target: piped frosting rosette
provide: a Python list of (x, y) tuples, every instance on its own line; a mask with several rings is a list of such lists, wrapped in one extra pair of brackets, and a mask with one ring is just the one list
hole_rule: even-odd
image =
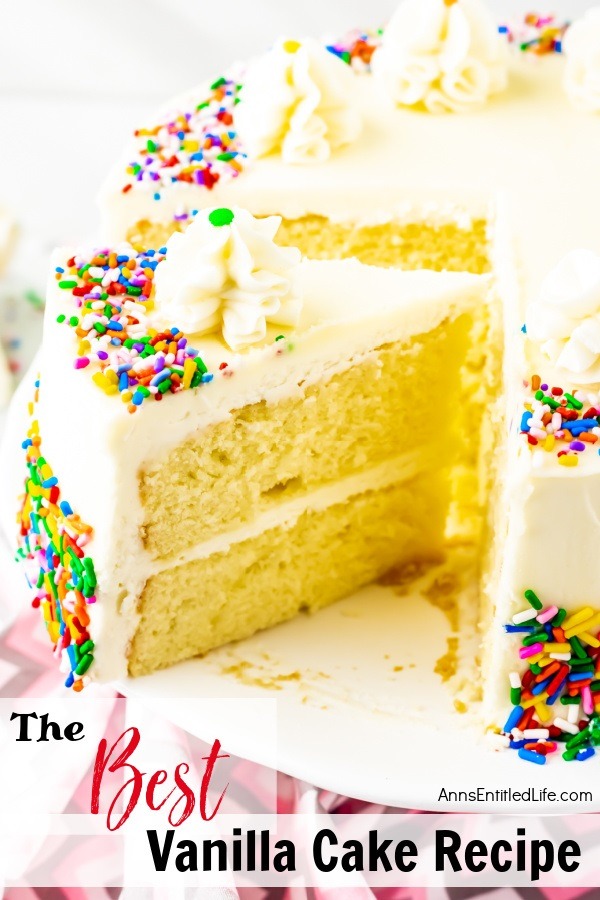
[(226, 343), (235, 351), (266, 339), (267, 324), (294, 326), (298, 323), (302, 302), (297, 287), (296, 271), (301, 257), (300, 250), (277, 246), (273, 241), (281, 220), (278, 216), (257, 219), (244, 209), (222, 209), (200, 211), (185, 232), (174, 234), (168, 241), (166, 258), (156, 270), (155, 284), (156, 320), (168, 324), (176, 321), (185, 333), (193, 335), (221, 332)]
[(552, 364), (568, 373), (575, 384), (591, 384), (600, 382), (600, 256), (589, 250), (579, 249), (567, 254), (543, 281), (538, 298), (530, 305), (527, 313), (526, 328), (528, 338), (538, 343), (542, 352), (548, 357)]
[(295, 164), (323, 162), (338, 148), (355, 140), (362, 128), (359, 114), (352, 104), (355, 74), (343, 61), (313, 39), (299, 40), (279, 39), (268, 53), (250, 65), (242, 89), (236, 113), (236, 124), (246, 152), (253, 158), (279, 152), (285, 162)]
[(600, 7), (595, 7), (588, 10), (583, 17), (570, 26), (566, 33), (563, 44), (566, 60), (564, 84), (568, 95), (575, 107), (583, 112), (600, 113)]
[(381, 46), (373, 55), (372, 70), (386, 85), (396, 104), (421, 108), (433, 113), (464, 112), (481, 105), (492, 95), (504, 89), (507, 81), (507, 48), (489, 12), (479, 0), (403, 0), (385, 30)]

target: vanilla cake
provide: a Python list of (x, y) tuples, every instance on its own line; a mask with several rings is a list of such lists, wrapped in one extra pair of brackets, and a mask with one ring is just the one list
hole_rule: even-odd
[[(135, 135), (102, 189), (103, 249), (59, 253), (51, 289), (33, 426), (24, 444), (31, 472), (21, 516), (20, 547), (69, 683), (79, 690), (86, 680), (147, 672), (330, 602), (395, 565), (442, 552), (451, 509), (480, 549), (483, 721), (530, 762), (543, 763), (556, 742), (526, 746), (528, 729), (567, 741), (566, 759), (592, 756), (600, 710), (598, 582), (600, 525), (600, 269), (596, 216), (600, 207), (598, 58), (600, 14), (593, 10), (572, 26), (530, 15), (522, 28), (497, 27), (480, 0), (405, 0), (385, 28), (330, 43), (282, 38), (268, 52), (173, 101)], [(57, 406), (67, 398), (95, 467), (65, 438)], [(47, 507), (71, 547), (48, 550)], [(65, 594), (70, 625), (61, 621), (56, 592)]]

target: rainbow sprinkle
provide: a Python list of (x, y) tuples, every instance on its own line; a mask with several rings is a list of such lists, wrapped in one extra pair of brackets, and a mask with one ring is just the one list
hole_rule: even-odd
[[(541, 765), (545, 763), (547, 755), (556, 751), (560, 742), (566, 742), (563, 759), (583, 761), (595, 755), (595, 747), (600, 744), (600, 612), (588, 606), (571, 613), (555, 605), (545, 606), (532, 589), (527, 589), (523, 595), (529, 606), (513, 616), (512, 623), (505, 625), (506, 633), (522, 635), (519, 660), (526, 661), (528, 668), (522, 676), (516, 670), (509, 675), (510, 699), (513, 708), (502, 731), (510, 737), (510, 748), (518, 751), (520, 758)], [(552, 711), (558, 701), (563, 709)]]
[(555, 452), (559, 463), (564, 466), (573, 467), (578, 465), (579, 455), (596, 444), (600, 437), (600, 406), (590, 405), (582, 399), (577, 389), (570, 393), (558, 386), (551, 387), (537, 375), (533, 375), (530, 382), (526, 382), (525, 386), (531, 390), (531, 398), (525, 401), (520, 423), (520, 432), (527, 440), (532, 449), (540, 448), (548, 452)]
[(350, 32), (340, 40), (327, 45), (327, 49), (352, 67), (356, 72), (371, 72), (371, 58), (376, 49), (380, 46), (383, 33), (383, 28), (372, 31), (355, 30)]
[[(26, 439), (23, 443), (29, 473), (25, 482), (25, 491), (19, 516), (19, 545), (16, 560), (24, 562), (27, 580), (34, 593), (32, 604), (34, 608), (40, 608), (56, 656), (67, 674), (65, 686), (79, 692), (89, 680), (87, 673), (93, 662), (94, 644), (87, 629), (90, 622), (88, 606), (95, 603), (96, 578), (93, 561), (84, 551), (93, 536), (92, 528), (84, 523), (61, 496), (58, 481), (48, 463), (41, 454), (41, 441), (37, 420), (33, 419)], [(35, 398), (29, 410), (32, 417), (38, 397), (39, 379), (35, 384)]]
[(208, 96), (197, 103), (192, 111), (178, 111), (166, 117), (153, 127), (138, 129), (134, 134), (138, 140), (137, 157), (126, 169), (127, 180), (121, 191), (125, 193), (135, 188), (151, 189), (155, 200), (161, 200), (161, 189), (177, 182), (199, 185), (211, 189), (222, 179), (234, 178), (242, 171), (246, 158), (233, 125), (234, 106), (239, 102), (240, 84), (232, 78), (222, 77), (212, 83)]
[(542, 55), (561, 53), (564, 35), (570, 23), (565, 20), (558, 20), (554, 15), (547, 15), (543, 16), (535, 13), (529, 13), (517, 24), (503, 24), (499, 26), (500, 33), (506, 35), (508, 42), (522, 51)]
[(77, 355), (74, 362), (75, 369), (90, 369), (94, 383), (108, 395), (119, 395), (132, 414), (150, 397), (159, 402), (165, 394), (197, 387), (214, 379), (196, 350), (188, 346), (188, 340), (177, 327), (160, 332), (150, 327), (147, 316), (153, 307), (153, 280), (156, 267), (166, 256), (166, 248), (137, 252), (127, 246), (116, 251), (107, 249), (76, 255), (55, 270), (58, 287), (70, 293), (74, 302), (74, 315), (59, 315), (57, 321), (71, 327), (79, 340)]

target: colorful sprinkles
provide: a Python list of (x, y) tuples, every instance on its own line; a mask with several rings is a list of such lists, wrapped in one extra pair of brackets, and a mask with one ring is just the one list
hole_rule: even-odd
[(96, 602), (96, 577), (93, 560), (86, 553), (85, 549), (92, 537), (92, 528), (83, 522), (66, 501), (62, 499), (58, 480), (42, 454), (38, 423), (33, 417), (39, 385), (36, 380), (35, 398), (30, 408), (32, 421), (27, 437), (22, 446), (25, 451), (28, 471), (19, 519), (19, 545), (16, 560), (23, 561), (28, 582), (34, 594), (32, 606), (40, 609), (56, 656), (60, 661), (61, 670), (66, 673), (65, 686), (79, 692), (89, 680), (87, 673), (94, 661), (94, 644), (87, 629), (90, 622), (88, 607)]
[[(238, 136), (233, 125), (234, 106), (239, 102), (240, 83), (231, 78), (222, 77), (214, 81), (207, 96), (199, 101), (191, 111), (178, 111), (166, 117), (153, 127), (138, 129), (134, 134), (138, 140), (137, 157), (126, 168), (126, 182), (121, 190), (125, 193), (135, 188), (151, 189), (155, 200), (161, 200), (161, 189), (177, 182), (195, 184), (211, 189), (223, 178), (234, 178), (242, 171), (246, 157), (241, 148)], [(181, 218), (188, 218), (182, 212)]]
[[(176, 183), (187, 183), (212, 189), (216, 183), (237, 177), (247, 167), (247, 156), (235, 127), (235, 107), (243, 97), (243, 70), (217, 78), (211, 85), (207, 95), (189, 109), (180, 109), (167, 115), (154, 125), (134, 131), (137, 142), (135, 157), (126, 167), (123, 193), (139, 189), (149, 190), (157, 201), (161, 200), (163, 190)], [(541, 55), (561, 53), (564, 34), (570, 23), (552, 16), (530, 13), (517, 23), (502, 24), (497, 27), (510, 44), (522, 51)], [(349, 65), (358, 73), (370, 73), (373, 54), (381, 44), (385, 28), (364, 30), (356, 29), (326, 45), (326, 49)], [(183, 206), (173, 216), (173, 221), (183, 224), (197, 213), (197, 209), (188, 209)], [(456, 0), (447, 0), (447, 5), (452, 5)]]
[(574, 613), (553, 605), (545, 606), (532, 589), (523, 592), (529, 606), (513, 616), (512, 622), (505, 626), (506, 633), (522, 635), (518, 653), (520, 662), (525, 661), (528, 667), (523, 676), (517, 669), (509, 674), (510, 701), (513, 707), (502, 730), (510, 739), (509, 748), (517, 750), (520, 758), (539, 765), (545, 764), (547, 755), (557, 751), (559, 744), (565, 744), (563, 759), (583, 761), (595, 755), (595, 747), (600, 745), (600, 612), (587, 605)]
[(350, 32), (340, 40), (327, 45), (327, 49), (358, 72), (371, 72), (371, 59), (376, 49), (380, 46), (383, 33), (383, 28), (373, 31), (367, 31), (355, 30)]
[(564, 20), (560, 20), (551, 14), (543, 16), (535, 13), (529, 13), (517, 24), (503, 24), (499, 26), (500, 33), (506, 35), (508, 42), (522, 51), (542, 55), (561, 53), (564, 35), (570, 23)]
[(196, 387), (213, 379), (197, 350), (189, 347), (187, 339), (177, 327), (160, 332), (149, 326), (148, 314), (153, 308), (153, 280), (156, 267), (166, 256), (166, 248), (136, 253), (131, 247), (123, 247), (116, 251), (108, 249), (94, 251), (88, 254), (77, 254), (56, 269), (58, 287), (71, 294), (74, 302), (73, 316), (59, 315), (57, 321), (68, 325), (78, 338), (78, 351), (74, 363), (75, 369), (90, 369), (94, 383), (108, 395), (118, 394), (132, 414), (149, 398), (160, 401), (165, 394)]
[(533, 375), (530, 381), (525, 383), (525, 388), (530, 390), (531, 396), (525, 400), (524, 407), (520, 422), (520, 432), (526, 439), (530, 447), (556, 453), (559, 463), (564, 466), (573, 467), (578, 465), (580, 454), (597, 444), (600, 437), (600, 402), (594, 406), (577, 389), (571, 393), (558, 386), (552, 386), (542, 381), (539, 375)]

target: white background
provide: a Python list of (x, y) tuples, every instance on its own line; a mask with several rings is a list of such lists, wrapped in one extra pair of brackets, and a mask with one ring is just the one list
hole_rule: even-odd
[[(397, 6), (394, 0), (157, 0), (3, 0), (0, 30), (0, 205), (9, 206), (29, 235), (41, 241), (44, 249), (56, 243), (78, 243), (94, 235), (97, 219), (94, 197), (108, 167), (116, 157), (133, 127), (145, 121), (155, 105), (206, 77), (216, 77), (230, 61), (264, 50), (279, 33), (341, 35), (351, 27), (383, 24)], [(536, 4), (519, 0), (489, 0), (499, 18), (526, 13)], [(551, 11), (572, 18), (592, 4), (589, 0), (556, 0)]]

